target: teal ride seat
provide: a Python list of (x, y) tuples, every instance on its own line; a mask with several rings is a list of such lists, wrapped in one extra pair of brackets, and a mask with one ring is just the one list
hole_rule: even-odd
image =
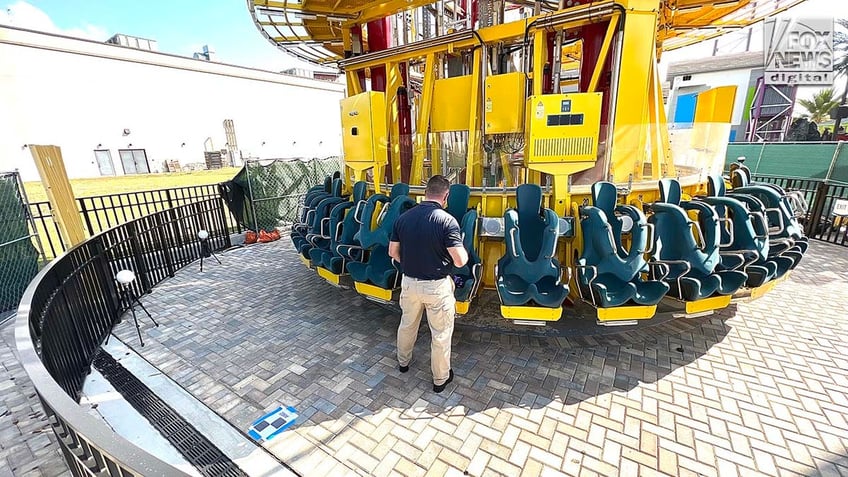
[[(595, 307), (615, 307), (629, 303), (639, 305), (656, 305), (669, 290), (669, 285), (659, 280), (642, 280), (641, 274), (648, 271), (649, 266), (644, 257), (648, 242), (648, 222), (643, 212), (633, 206), (616, 205), (617, 192), (613, 183), (599, 182), (592, 186), (593, 205), (581, 207), (581, 225), (584, 247), (582, 255), (578, 260), (576, 277), (581, 297), (589, 296)], [(623, 222), (616, 214), (627, 217), (632, 221), (630, 247), (628, 251), (623, 246), (621, 238)]]
[(793, 265), (793, 261), (790, 257), (770, 256), (771, 247), (768, 238), (768, 228), (761, 203), (755, 199), (744, 201), (738, 197), (728, 197), (723, 179), (719, 176), (709, 176), (708, 181), (708, 196), (699, 199), (713, 206), (719, 218), (725, 218), (730, 224), (730, 228), (721, 225), (722, 260), (720, 266), (725, 269), (735, 269), (741, 267), (748, 276), (745, 286), (752, 288), (759, 287), (771, 280), (782, 277)]
[[(709, 205), (703, 202), (691, 201), (681, 202), (681, 191), (679, 183), (672, 179), (662, 179), (659, 184), (661, 200), (651, 205), (653, 212), (649, 220), (655, 227), (655, 240), (652, 261), (666, 266), (667, 273), (662, 279), (669, 284), (671, 294), (684, 301), (694, 301), (710, 297), (716, 294), (729, 295), (738, 290), (747, 280), (747, 274), (737, 270), (717, 270), (721, 257), (719, 253), (720, 228), (716, 211)], [(699, 234), (703, 246), (697, 244), (691, 229), (693, 224), (699, 224)], [(689, 219), (686, 211), (695, 211), (698, 216), (698, 223)]]
[(299, 251), (304, 258), (310, 259), (310, 251), (316, 248), (320, 249), (329, 247), (331, 236), (331, 231), (329, 223), (331, 219), (330, 214), (335, 206), (346, 201), (343, 197), (333, 197), (322, 198), (315, 209), (310, 226), (305, 237), (306, 241), (301, 244)]
[(508, 306), (519, 306), (531, 303), (544, 307), (559, 308), (569, 293), (568, 284), (562, 282), (562, 270), (558, 261), (555, 257), (558, 234), (559, 219), (553, 210), (541, 207), (542, 201), (542, 189), (536, 184), (525, 184), (518, 187), (516, 193), (516, 201), (517, 209), (509, 209), (504, 213), (506, 253), (498, 262), (496, 272), (498, 293), (502, 304)]
[(346, 274), (346, 256), (342, 256), (339, 250), (342, 246), (353, 247), (358, 247), (359, 243), (354, 240), (354, 236), (359, 229), (359, 224), (356, 220), (356, 211), (360, 208), (359, 204), (363, 203), (367, 189), (367, 185), (363, 180), (354, 184), (351, 200), (336, 205), (330, 213), (329, 231), (331, 235), (327, 248), (315, 248), (310, 251), (310, 256), (314, 264), (322, 267), (337, 275)]
[(306, 235), (310, 233), (313, 222), (315, 210), (320, 202), (324, 198), (341, 196), (342, 181), (336, 172), (332, 177), (326, 176), (323, 187), (315, 186), (308, 191), (304, 199), (304, 204), (301, 213), (301, 217), (299, 223), (293, 224), (292, 228), (291, 237), (296, 250), (300, 250), (307, 242)]
[(455, 286), (454, 294), (457, 301), (462, 302), (470, 301), (475, 295), (481, 281), (482, 267), (481, 261), (474, 246), (474, 241), (477, 231), (477, 222), (478, 214), (475, 208), (468, 208), (470, 189), (467, 185), (460, 184), (451, 185), (446, 207), (446, 211), (458, 221), (463, 238), (463, 245), (469, 256), (468, 262), (462, 267), (453, 267), (451, 274), (454, 280)]
[[(751, 171), (743, 164), (733, 163), (731, 167), (731, 177), (733, 188), (729, 193), (751, 195), (762, 201), (767, 209), (766, 214), (771, 227), (776, 228), (777, 232), (770, 233), (771, 239), (776, 242), (789, 243), (790, 255), (798, 258), (798, 262), (808, 248), (809, 240), (793, 212), (793, 206), (788, 193), (780, 186), (768, 183), (751, 181)], [(803, 197), (801, 193), (795, 192), (795, 197)]]
[(790, 242), (801, 254), (805, 253), (808, 246), (808, 241), (801, 226), (792, 213), (787, 203), (777, 191), (771, 187), (760, 185), (749, 185), (744, 187), (734, 188), (731, 192), (731, 196), (742, 194), (753, 196), (762, 202), (766, 208), (766, 215), (770, 227), (777, 230), (770, 233), (770, 238), (779, 240), (783, 239)]
[(306, 193), (297, 218), (293, 221), (290, 237), (296, 249), (299, 249), (301, 244), (305, 239), (305, 230), (309, 227), (306, 223), (307, 215), (311, 200), (316, 194), (323, 193), (329, 193), (332, 188), (332, 177), (326, 176), (323, 184), (319, 184), (308, 189)]
[[(351, 261), (347, 266), (349, 274), (357, 282), (367, 282), (384, 289), (392, 289), (398, 287), (401, 269), (388, 255), (388, 246), (391, 233), (395, 220), (404, 212), (415, 206), (416, 202), (408, 196), (408, 185), (400, 183), (393, 185), (391, 193), (391, 201), (387, 203), (380, 198), (370, 197), (363, 209), (360, 228), (357, 235), (361, 248), (369, 252), (363, 255), (363, 261)], [(376, 211), (382, 215), (375, 229), (371, 229), (372, 220)], [(377, 204), (383, 204), (379, 212), (377, 208)]]

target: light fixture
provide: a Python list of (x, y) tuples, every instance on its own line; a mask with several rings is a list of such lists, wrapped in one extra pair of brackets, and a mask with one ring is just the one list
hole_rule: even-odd
[(129, 148), (131, 148), (133, 146), (132, 143), (130, 143), (126, 146)]
[(295, 11), (294, 16), (294, 17), (303, 20), (317, 20), (317, 15), (308, 13), (296, 12)]
[(255, 9), (255, 13), (263, 15), (272, 16), (282, 16), (287, 12), (282, 9), (278, 9), (271, 7), (258, 7)]
[(96, 147), (98, 149), (100, 149), (102, 147), (102, 143), (98, 143)]
[(215, 258), (218, 263), (221, 264), (220, 260), (214, 252), (212, 251), (208, 241), (209, 237), (208, 231), (202, 229), (197, 232), (197, 236), (200, 241), (201, 246), (200, 261), (200, 271), (203, 272), (203, 261), (204, 257), (209, 257), (210, 255)]
[(131, 132), (129, 128), (125, 128), (124, 130), (123, 128), (123, 136), (127, 136), (131, 134)]
[[(135, 310), (136, 303), (151, 320), (157, 328), (159, 325), (140, 301), (138, 297), (131, 286), (136, 277), (133, 271), (125, 269), (118, 272), (115, 277), (121, 288), (121, 296), (128, 306), (132, 314), (141, 346), (145, 345), (140, 331), (140, 327)], [(108, 335), (107, 340), (108, 343)]]
[(674, 9), (676, 13), (684, 14), (696, 12), (701, 10), (703, 6), (699, 5), (694, 5), (692, 6), (678, 7)]

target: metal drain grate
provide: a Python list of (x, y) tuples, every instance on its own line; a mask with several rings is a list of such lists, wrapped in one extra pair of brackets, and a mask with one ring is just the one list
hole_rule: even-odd
[(193, 465), (205, 476), (243, 476), (247, 475), (206, 438), (169, 406), (106, 352), (99, 351), (93, 362), (94, 366), (139, 413), (143, 416), (182, 454), (187, 461)]

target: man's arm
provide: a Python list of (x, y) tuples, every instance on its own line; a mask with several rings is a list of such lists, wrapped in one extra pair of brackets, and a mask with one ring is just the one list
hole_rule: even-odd
[(400, 243), (395, 241), (390, 241), (388, 249), (388, 255), (399, 263), (401, 262), (400, 251)]
[(463, 245), (458, 247), (451, 247), (447, 248), (448, 252), (453, 260), (454, 265), (458, 268), (463, 267), (468, 261), (469, 257), (467, 252)]

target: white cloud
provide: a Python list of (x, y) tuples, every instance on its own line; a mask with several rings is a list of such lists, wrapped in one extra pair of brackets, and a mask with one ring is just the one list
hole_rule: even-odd
[(20, 0), (14, 3), (5, 5), (4, 11), (0, 11), (0, 24), (64, 35), (99, 41), (104, 41), (110, 37), (109, 33), (105, 28), (88, 23), (67, 29), (63, 29), (56, 26), (46, 12), (24, 1)]

